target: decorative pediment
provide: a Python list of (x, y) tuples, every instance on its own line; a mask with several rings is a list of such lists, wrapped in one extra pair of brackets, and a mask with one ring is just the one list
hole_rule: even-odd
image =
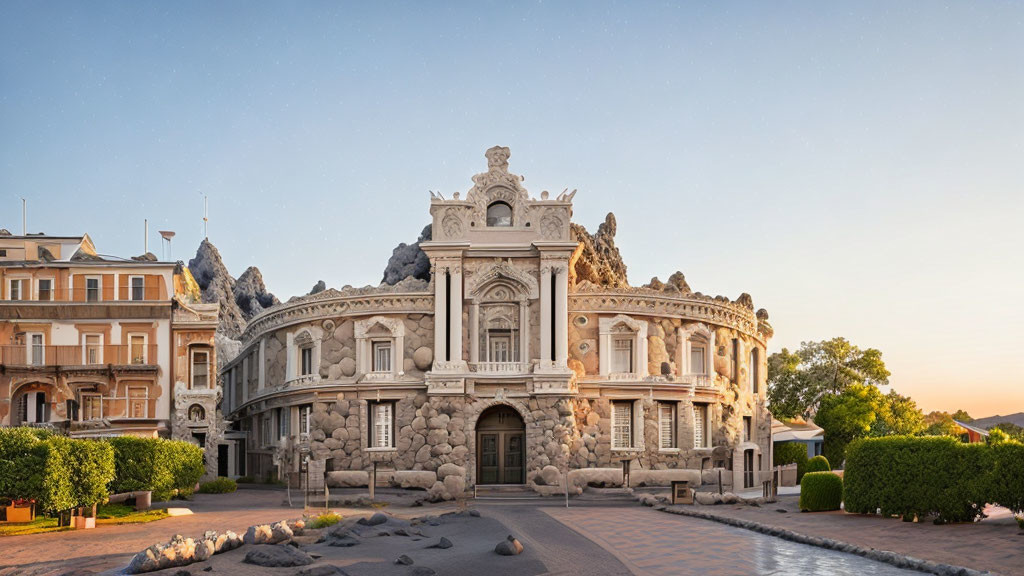
[(646, 321), (638, 320), (624, 314), (620, 314), (610, 318), (600, 318), (599, 323), (600, 333), (626, 332), (637, 333), (641, 332), (646, 333)]
[[(511, 261), (498, 260), (493, 265), (470, 277), (467, 293), (470, 298), (479, 300), (506, 301), (524, 296), (529, 299), (536, 299), (539, 294), (539, 287), (536, 279), (525, 271), (512, 265)], [(497, 293), (501, 286), (510, 291), (507, 297), (500, 297)]]
[(354, 336), (358, 339), (364, 339), (371, 336), (378, 335), (387, 335), (395, 338), (404, 336), (404, 324), (401, 319), (382, 316), (375, 316), (368, 319), (356, 321), (354, 327)]

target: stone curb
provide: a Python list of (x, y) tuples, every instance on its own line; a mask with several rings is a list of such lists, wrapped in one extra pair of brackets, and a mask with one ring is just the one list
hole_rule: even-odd
[(944, 576), (998, 576), (993, 572), (976, 570), (969, 568), (924, 560), (889, 551), (868, 548), (840, 541), (810, 536), (789, 530), (760, 523), (671, 505), (658, 504), (653, 506), (654, 510), (680, 515), (718, 522), (795, 542), (860, 556), (900, 568), (907, 569)]

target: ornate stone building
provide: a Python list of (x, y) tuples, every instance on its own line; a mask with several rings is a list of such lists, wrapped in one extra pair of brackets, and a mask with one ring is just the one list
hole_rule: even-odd
[(432, 238), (419, 243), (431, 266), (430, 283), (409, 278), (393, 286), (326, 291), (293, 300), (255, 316), (244, 329), (241, 354), (223, 368), (227, 411), (247, 435), (237, 449), (236, 469), (250, 476), (280, 475), (297, 469), (302, 454), (325, 462), (334, 484), (364, 485), (374, 462), (392, 484), (427, 489), (434, 498), (451, 498), (478, 484), (522, 484), (545, 494), (621, 482), (623, 461), (632, 462), (631, 484), (665, 484), (674, 479), (717, 481), (719, 468), (728, 487), (756, 486), (770, 465), (770, 417), (765, 406), (765, 348), (772, 331), (764, 311), (755, 314), (746, 294), (738, 302), (691, 293), (685, 285), (637, 288), (594, 284), (575, 276), (585, 249), (570, 227), (575, 192), (532, 197), (508, 167), (509, 149), (496, 147), (487, 151), (488, 170), (475, 176), (466, 197), (431, 196)]

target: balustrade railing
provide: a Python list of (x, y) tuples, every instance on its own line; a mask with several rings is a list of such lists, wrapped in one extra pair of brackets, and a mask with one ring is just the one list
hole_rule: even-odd
[(0, 364), (7, 365), (42, 366), (100, 366), (109, 364), (120, 365), (153, 365), (158, 363), (157, 345), (44, 345), (20, 344), (0, 346)]
[(476, 362), (471, 365), (472, 372), (487, 374), (520, 374), (529, 372), (529, 366), (527, 363), (515, 362)]
[(107, 287), (93, 288), (66, 288), (38, 289), (30, 294), (28, 290), (28, 284), (23, 284), (24, 291), (19, 290), (16, 298), (14, 294), (8, 294), (4, 300), (0, 300), (0, 304), (13, 304), (29, 302), (36, 303), (58, 302), (63, 303), (106, 303), (131, 301), (144, 302), (165, 301), (169, 299), (165, 291), (159, 286), (132, 287), (126, 286), (119, 286), (117, 291)]

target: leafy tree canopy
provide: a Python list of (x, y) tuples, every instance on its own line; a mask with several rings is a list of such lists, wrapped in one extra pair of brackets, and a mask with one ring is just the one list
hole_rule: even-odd
[(839, 337), (820, 342), (802, 342), (799, 350), (791, 352), (787, 349), (771, 355), (768, 360), (769, 403), (772, 413), (778, 418), (791, 418), (814, 413), (825, 396), (840, 394), (852, 385), (878, 386), (887, 384), (890, 373), (886, 368), (880, 351), (872, 348), (862, 350), (844, 338)]

